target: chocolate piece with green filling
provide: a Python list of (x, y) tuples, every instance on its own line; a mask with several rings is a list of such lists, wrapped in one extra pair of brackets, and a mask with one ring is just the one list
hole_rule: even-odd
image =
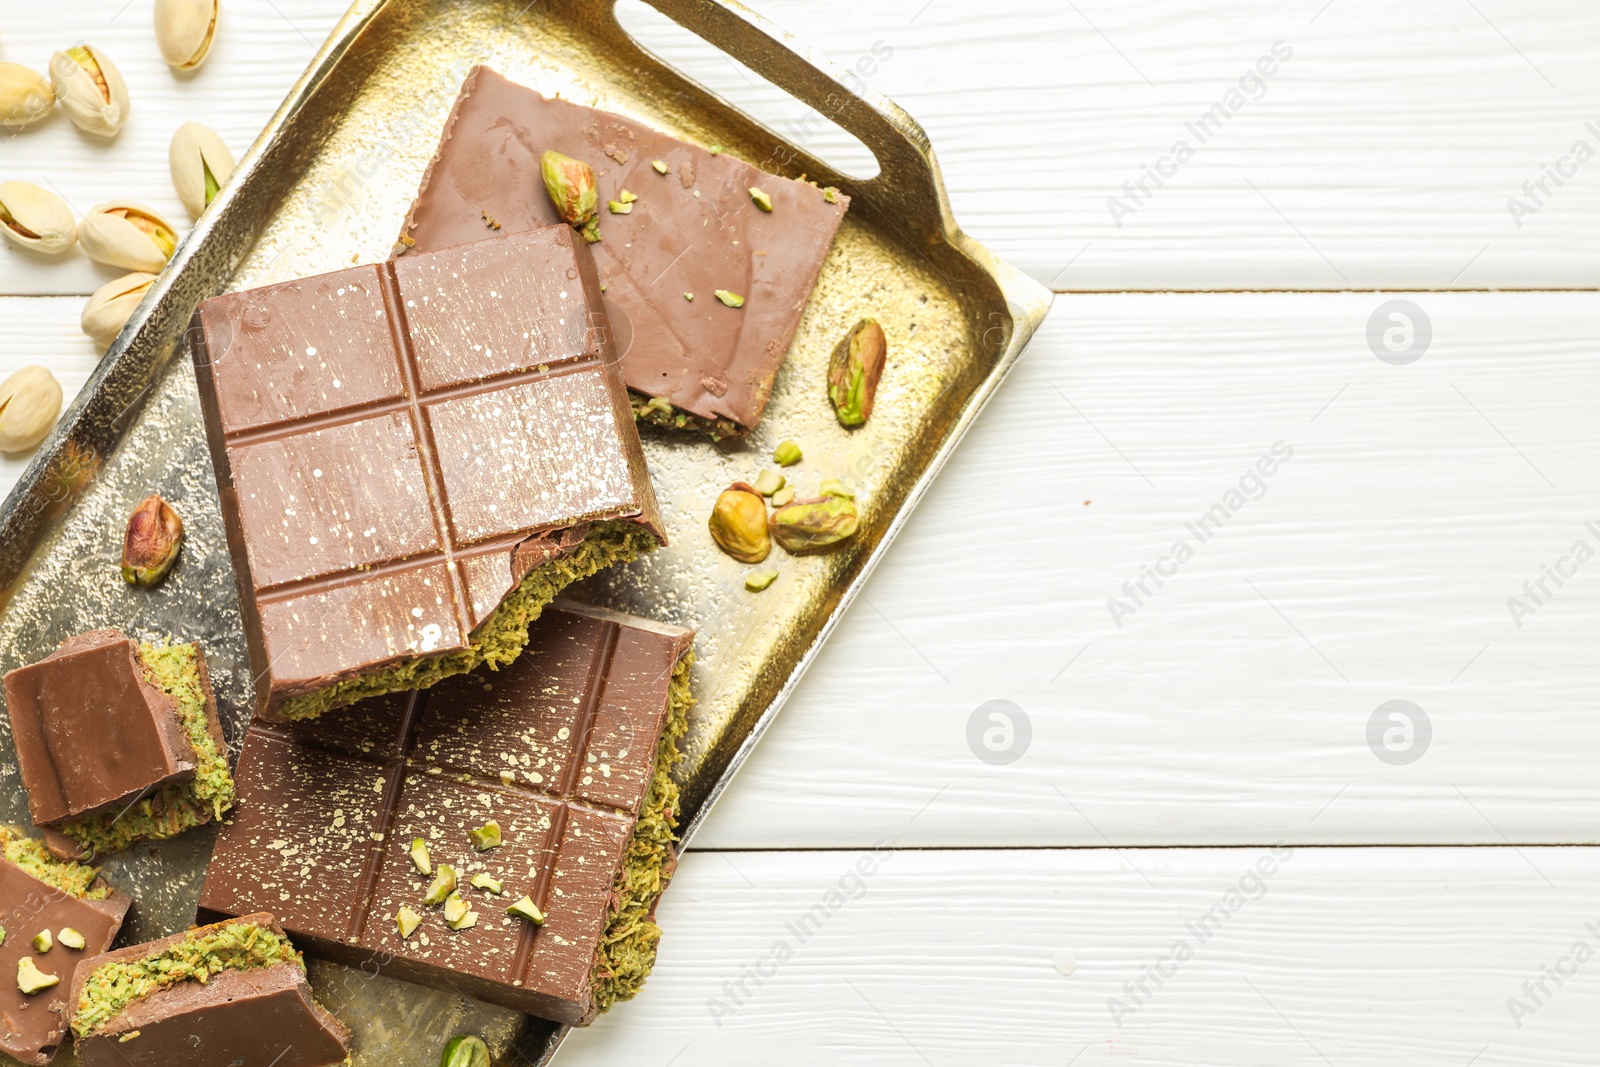
[[(106, 950), (116, 936), (132, 900), (124, 893), (111, 889), (91, 867), (54, 858), (40, 841), (28, 838), (15, 828), (0, 827), (0, 988), (0, 1049), (24, 1063), (38, 1065), (51, 1062), (68, 1028), (70, 984), (74, 968), (83, 958)], [(34, 993), (24, 993), (17, 979), (19, 964), (26, 958), (40, 975), (58, 980)], [(52, 932), (52, 947), (42, 952), (34, 950), (32, 939), (45, 929)], [(70, 947), (78, 939), (61, 935), (66, 930), (83, 936), (81, 948)]]
[[(678, 791), (670, 776), (690, 704), (691, 631), (597, 608), (559, 601), (532, 627), (529, 650), (506, 670), (453, 677), (430, 690), (369, 700), (313, 724), (253, 723), (240, 757), (241, 805), (222, 827), (200, 899), (202, 918), (236, 915), (269, 906), (306, 952), (572, 1024), (588, 1023), (597, 1012), (638, 992), (653, 964), (659, 931), (653, 909), (672, 867)], [(500, 844), (480, 851), (471, 834), (492, 821), (499, 826)], [(530, 906), (509, 912), (526, 896)]]
[(485, 663), (495, 669), (514, 661), (526, 641), (526, 626), (565, 585), (665, 542), (590, 253), (570, 228), (558, 225), (203, 301), (189, 335), (257, 689), (256, 713), (266, 718), (304, 719), (373, 695), (424, 688)]
[(167, 838), (214, 819), (231, 807), (235, 796), (216, 704), (202, 650), (195, 643), (137, 643), (116, 630), (104, 629), (69, 638), (44, 660), (13, 670), (4, 679), (7, 710), (33, 822), (42, 827), (51, 850), (64, 857), (80, 859), (116, 851), (137, 841)]
[(306, 979), (303, 959), (270, 913), (259, 913), (95, 956), (77, 968), (71, 986), (72, 1024), (78, 1061), (88, 1067), (329, 1067), (348, 1062), (351, 1034), (343, 1024), (314, 1001)]

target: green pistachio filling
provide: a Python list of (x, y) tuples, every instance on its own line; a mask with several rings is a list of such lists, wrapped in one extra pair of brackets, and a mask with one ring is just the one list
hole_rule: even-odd
[(5, 858), (31, 876), (72, 896), (88, 900), (103, 900), (110, 894), (110, 888), (104, 884), (94, 885), (98, 873), (97, 869), (68, 860), (61, 860), (51, 855), (41, 841), (23, 836), (18, 829), (0, 827), (0, 840)]
[(494, 670), (512, 663), (527, 644), (529, 626), (566, 586), (615, 564), (629, 562), (658, 546), (654, 535), (639, 524), (625, 521), (594, 522), (585, 540), (569, 555), (546, 563), (530, 572), (469, 637), (469, 647), (437, 656), (415, 659), (390, 668), (344, 680), (311, 693), (290, 697), (277, 706), (279, 716), (297, 720), (314, 718), (329, 710), (384, 693), (428, 688), (449, 677), (470, 671), (485, 663)]
[(137, 841), (167, 839), (220, 817), (235, 804), (235, 786), (224, 754), (219, 751), (209, 728), (206, 697), (201, 681), (197, 645), (166, 643), (140, 645), (140, 656), (148, 680), (176, 701), (180, 723), (196, 754), (196, 773), (192, 780), (168, 784), (124, 810), (99, 812), (61, 825), (61, 830), (94, 854), (102, 855), (120, 850)]
[(71, 1026), (79, 1039), (94, 1034), (126, 1009), (133, 1002), (181, 982), (193, 980), (203, 984), (213, 976), (229, 970), (242, 971), (267, 968), (288, 961), (304, 970), (304, 960), (287, 938), (262, 927), (246, 923), (232, 923), (222, 927), (191, 933), (188, 938), (140, 959), (104, 964), (94, 970), (84, 982)]
[(677, 743), (687, 731), (687, 713), (694, 702), (690, 689), (690, 671), (694, 657), (691, 651), (676, 665), (669, 691), (669, 706), (664, 731), (657, 750), (653, 779), (613, 891), (613, 902), (606, 932), (602, 938), (591, 974), (594, 1003), (603, 1012), (618, 1000), (630, 999), (640, 991), (653, 966), (661, 930), (651, 919), (651, 912), (664, 887), (663, 875), (675, 837), (679, 791), (671, 776), (673, 766), (683, 758)]
[(744, 431), (735, 421), (725, 418), (707, 419), (675, 407), (662, 398), (651, 399), (630, 391), (629, 397), (634, 416), (637, 421), (674, 430), (697, 430), (716, 442), (743, 435)]

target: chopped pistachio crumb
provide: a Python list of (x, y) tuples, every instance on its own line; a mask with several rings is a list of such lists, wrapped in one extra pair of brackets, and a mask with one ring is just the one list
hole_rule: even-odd
[(838, 190), (833, 187), (828, 187), (823, 189), (823, 195), (826, 202), (831, 203), (838, 203)]
[(764, 469), (756, 479), (753, 486), (760, 495), (769, 497), (787, 484), (784, 476), (774, 471)]
[(0, 927), (0, 945), (3, 945), (6, 937), (6, 932), (2, 925)]
[(421, 916), (407, 906), (401, 906), (398, 910), (396, 918), (398, 930), (402, 939), (407, 939), (415, 930), (422, 920)]
[(738, 308), (743, 306), (745, 302), (744, 298), (738, 294), (728, 290), (723, 290), (719, 289), (714, 291), (714, 295), (725, 305), (732, 308)]
[(469, 831), (469, 836), (475, 849), (479, 851), (485, 851), (499, 847), (503, 842), (501, 828), (497, 821), (491, 820), (478, 829)]
[(47, 953), (53, 946), (53, 941), (51, 933), (47, 928), (36, 934), (32, 939), (32, 946), (34, 951), (38, 953)]
[(488, 891), (497, 895), (503, 893), (503, 883), (486, 872), (480, 872), (473, 875), (470, 881), (472, 887)]
[(785, 468), (798, 462), (803, 458), (801, 449), (793, 440), (785, 440), (776, 447), (772, 455), (775, 462)]
[(747, 591), (754, 592), (760, 592), (771, 586), (778, 576), (778, 572), (773, 570), (750, 573), (745, 579), (744, 585)]
[(420, 837), (416, 837), (412, 840), (409, 850), (409, 854), (418, 871), (425, 876), (433, 873), (430, 854), (425, 841)]
[(71, 927), (66, 927), (58, 931), (56, 940), (61, 944), (71, 949), (82, 950), (86, 947), (86, 940), (83, 934)]
[(637, 195), (623, 188), (619, 194), (618, 200), (624, 204), (630, 204), (638, 200)]
[(461, 920), (470, 911), (469, 907), (457, 892), (451, 892), (444, 904), (443, 915), (447, 924), (453, 924)]
[(533, 902), (529, 896), (525, 895), (505, 910), (514, 917), (523, 918), (537, 925), (543, 925), (545, 921), (545, 915)]
[(444, 864), (438, 866), (433, 882), (430, 885), (423, 899), (424, 905), (432, 907), (443, 903), (456, 888), (457, 882), (456, 872), (452, 866)]
[(782, 507), (793, 501), (795, 493), (794, 489), (792, 485), (786, 485), (773, 494), (770, 499), (772, 506), (777, 507)]
[(38, 970), (31, 956), (24, 956), (17, 961), (17, 982), (19, 990), (25, 994), (31, 995), (59, 984), (59, 976), (44, 973)]
[(447, 920), (447, 926), (452, 930), (458, 931), (472, 928), (476, 925), (479, 918), (479, 913), (469, 910), (456, 920)]
[(773, 210), (773, 203), (769, 195), (757, 187), (749, 187), (748, 192), (752, 200), (758, 208), (764, 212), (771, 213)]
[(827, 479), (822, 482), (819, 491), (819, 495), (841, 497), (853, 499), (855, 494), (838, 479)]
[(685, 299), (691, 303), (694, 299), (694, 293), (685, 291), (684, 295)]
[(652, 168), (659, 174), (664, 175), (668, 173), (668, 165), (662, 160), (656, 159), (651, 162)]
[(632, 210), (632, 203), (615, 200), (608, 201), (608, 207), (611, 213), (616, 214), (630, 214)]
[(135, 1029), (118, 1037), (118, 1043), (125, 1043), (134, 1039), (140, 1036), (141, 1030)]
[(719, 144), (711, 146), (709, 150), (710, 154), (715, 155), (720, 155), (724, 148)]

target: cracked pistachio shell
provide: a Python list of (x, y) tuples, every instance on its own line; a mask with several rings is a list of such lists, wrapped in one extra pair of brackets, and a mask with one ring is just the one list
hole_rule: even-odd
[(174, 227), (152, 209), (130, 201), (112, 201), (93, 207), (79, 227), (78, 236), (85, 252), (96, 261), (127, 270), (155, 273), (163, 268), (175, 249), (177, 237)]
[(31, 450), (41, 442), (54, 425), (61, 411), (63, 395), (61, 387), (50, 371), (42, 366), (32, 365), (20, 369), (0, 383), (0, 452), (16, 453)]
[(226, 145), (214, 131), (198, 122), (184, 123), (175, 133), (169, 147), (169, 165), (173, 183), (180, 200), (193, 217), (198, 218), (234, 170), (234, 159)]
[(48, 66), (57, 98), (73, 123), (86, 132), (112, 138), (119, 132), (129, 113), (130, 103), (126, 85), (116, 67), (103, 52), (91, 45), (82, 44), (52, 55)]
[(0, 184), (0, 230), (5, 237), (21, 247), (52, 255), (66, 251), (77, 240), (77, 227), (70, 209), (64, 200), (52, 192), (27, 182), (11, 181)]
[(153, 273), (135, 272), (123, 276), (104, 285), (91, 296), (82, 313), (81, 322), (82, 331), (103, 348), (109, 348), (143, 298), (155, 279)]
[(55, 93), (48, 81), (30, 68), (15, 63), (0, 63), (0, 127), (8, 129), (21, 129), (47, 117), (54, 102)]
[(168, 65), (178, 70), (192, 70), (198, 68), (206, 58), (213, 42), (219, 9), (219, 0), (156, 0), (154, 11), (155, 36), (162, 55)]

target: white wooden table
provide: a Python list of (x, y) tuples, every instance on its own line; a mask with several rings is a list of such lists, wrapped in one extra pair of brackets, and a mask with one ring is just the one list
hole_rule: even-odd
[[(905, 106), (933, 136), (959, 219), (991, 247), (1062, 292), (1048, 323), (688, 855), (662, 908), (667, 935), (647, 994), (574, 1039), (563, 1063), (672, 1064), (1592, 1064), (1600, 1031), (1600, 775), (1600, 561), (1599, 369), (1600, 26), (1579, 0), (1236, 0), (1025, 2), (758, 0), (756, 6)], [(224, 34), (198, 77), (170, 77), (149, 38), (149, 0), (79, 0), (69, 7), (5, 1), (0, 58), (42, 67), (49, 51), (85, 37), (113, 54), (131, 85), (135, 115), (114, 146), (92, 145), (61, 119), (0, 146), (0, 177), (53, 182), (79, 211), (115, 194), (182, 216), (166, 177), (166, 138), (183, 119), (205, 120), (242, 151), (338, 17), (338, 0), (226, 0)], [(109, 275), (80, 256), (51, 265), (5, 248), (0, 271), (0, 372), (42, 361), (75, 390), (98, 357), (76, 328), (83, 297)], [(799, 107), (725, 60), (665, 39), (658, 50), (786, 132), (810, 130)], [(967, 740), (975, 709), (997, 699), (1018, 707), (1009, 763), (985, 762)], [(1380, 706), (1402, 699), (1423, 710), (1432, 729), (1383, 741)], [(1429, 328), (1397, 356), (1380, 339), (1395, 299)], [(809, 131), (810, 144), (848, 160), (844, 138)], [(0, 463), (7, 488), (25, 460)]]

